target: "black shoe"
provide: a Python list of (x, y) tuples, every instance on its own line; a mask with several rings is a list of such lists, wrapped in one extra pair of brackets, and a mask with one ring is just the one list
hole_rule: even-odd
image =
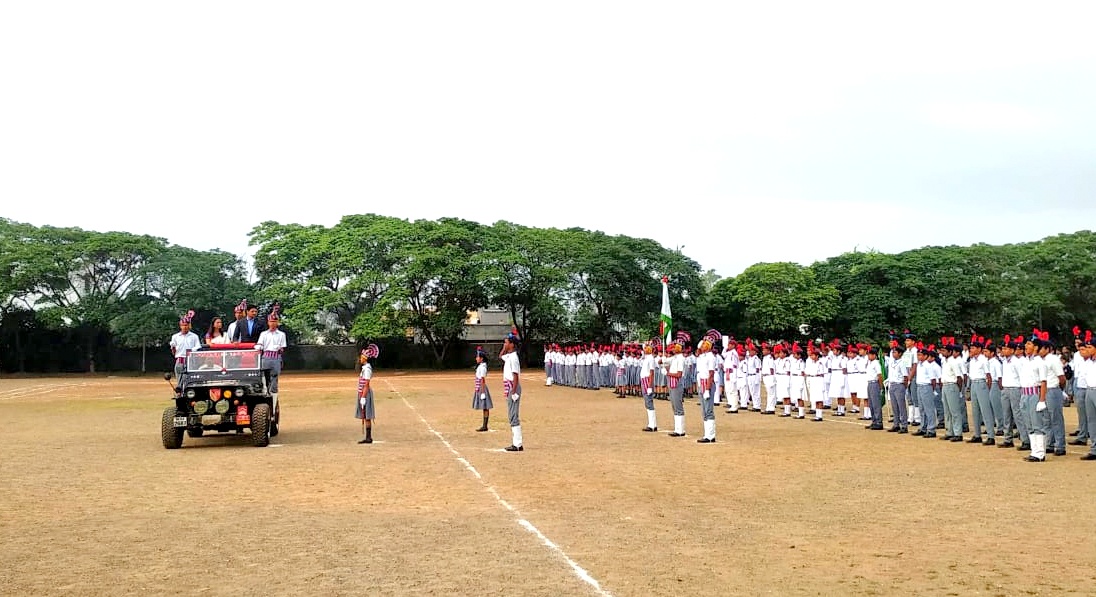
[(1088, 453), (1080, 457), (1081, 460), (1091, 461), (1092, 460), (1096, 460), (1096, 455), (1095, 455), (1091, 453)]
[(944, 424), (942, 423), (938, 423), (936, 427), (937, 430), (942, 430), (946, 428)]
[(475, 431), (480, 432), (487, 432), (489, 429), (485, 426), (481, 426), (481, 427), (476, 429)]
[(910, 426), (916, 427), (920, 427), (921, 423), (919, 422), (913, 422), (909, 424), (911, 425)]
[(793, 415), (789, 414), (782, 414), (781, 413), (780, 418), (785, 418), (790, 417)]
[(671, 432), (667, 435), (670, 437), (683, 437), (687, 434), (681, 433)]
[(883, 425), (879, 424), (874, 424), (870, 426), (869, 425), (868, 429), (873, 430), (884, 430), (884, 429)]
[(1012, 440), (1005, 440), (997, 447), (1002, 448), (1013, 448), (1014, 444)]
[(695, 441), (697, 441), (697, 443), (715, 443), (715, 439), (701, 438)]
[(924, 439), (925, 438), (936, 438), (937, 436), (935, 432), (932, 432), (923, 434)]
[(519, 452), (523, 451), (523, 446), (517, 446), (511, 445), (507, 447), (503, 450), (510, 452)]
[(1087, 445), (1087, 441), (1082, 439), (1074, 439), (1076, 440), (1072, 440), (1068, 443), (1071, 445), (1075, 445), (1082, 446)]
[(1067, 454), (1066, 450), (1062, 449), (1064, 450), (1055, 450), (1053, 454), (1056, 456), (1064, 456)]
[(1046, 457), (1042, 458), (1038, 458), (1031, 455), (1028, 456), (1023, 459), (1028, 462), (1044, 462)]
[(981, 445), (988, 446), (992, 446), (996, 443), (994, 438), (993, 437), (989, 437), (983, 441)]
[(800, 420), (804, 419), (806, 417), (804, 416), (796, 416), (795, 419)]
[(1004, 436), (1004, 431), (1000, 430), (998, 430), (995, 432), (995, 436), (1001, 437)]
[(982, 443), (982, 438), (979, 436), (975, 436), (968, 440), (968, 443), (972, 443), (973, 444), (978, 443)]
[(736, 414), (740, 411), (736, 410), (732, 410), (729, 409), (725, 410), (726, 415), (727, 414)]
[(969, 433), (970, 431), (970, 429), (968, 425), (964, 425), (962, 430), (964, 434), (965, 433)]
[(1077, 431), (1072, 432), (1069, 434), (1071, 437), (1075, 437), (1079, 435), (1079, 430), (1075, 430)]
[(902, 428), (896, 433), (901, 434), (909, 434), (908, 428)]
[(891, 426), (893, 427), (887, 429), (887, 432), (895, 433), (900, 431), (902, 429), (898, 426)]
[(962, 442), (964, 441), (962, 437), (963, 436), (955, 436), (949, 441), (954, 442)]
[(1030, 443), (1023, 443), (1016, 449), (1019, 451), (1030, 451), (1031, 447)]
[(823, 422), (824, 420), (825, 419), (819, 418), (811, 418), (812, 422)]
[(646, 427), (642, 429), (642, 431), (647, 432), (656, 432), (658, 431), (657, 427)]
[(953, 439), (954, 436), (948, 435), (950, 434), (945, 434), (939, 439), (949, 441)]
[(356, 442), (359, 444), (369, 444), (373, 443), (373, 439), (371, 438), (365, 438)]

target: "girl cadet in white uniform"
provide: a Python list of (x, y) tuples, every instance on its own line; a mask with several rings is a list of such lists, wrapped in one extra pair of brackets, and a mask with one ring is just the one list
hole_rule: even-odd
[(372, 366), (369, 361), (376, 358), (379, 354), (379, 348), (373, 344), (369, 344), (361, 353), (359, 361), (362, 366), (359, 377), (355, 417), (362, 420), (364, 437), (357, 443), (362, 444), (373, 444), (372, 431), (372, 424), (375, 417), (374, 398), (371, 386), (371, 381), (373, 374)]
[(475, 385), (472, 402), (472, 408), (483, 413), (482, 427), (476, 429), (477, 432), (484, 432), (488, 431), (489, 415), (493, 405), (486, 379), (487, 371), (486, 353), (481, 346), (476, 346), (476, 358), (477, 366), (475, 372)]
[(518, 356), (516, 351), (518, 339), (516, 333), (512, 332), (505, 338), (500, 357), (503, 362), (503, 374), (504, 394), (507, 400), (507, 407), (512, 434), (512, 444), (504, 449), (510, 452), (523, 452), (523, 440), (519, 414), (521, 393), (520, 376), (520, 365)]

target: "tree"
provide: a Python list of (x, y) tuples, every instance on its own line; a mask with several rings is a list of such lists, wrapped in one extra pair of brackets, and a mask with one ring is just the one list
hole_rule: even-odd
[(757, 337), (777, 337), (794, 338), (799, 336), (799, 326), (805, 324), (812, 328), (823, 325), (836, 315), (839, 302), (839, 293), (833, 286), (820, 284), (810, 268), (791, 263), (764, 263), (751, 266), (729, 282), (730, 289), (720, 289), (720, 294), (730, 294), (732, 303), (728, 308), (729, 312), (741, 311), (741, 334)]

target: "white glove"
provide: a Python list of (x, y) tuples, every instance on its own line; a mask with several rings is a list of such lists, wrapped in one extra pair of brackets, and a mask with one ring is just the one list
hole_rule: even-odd
[(519, 394), (512, 394), (510, 398), (515, 402), (519, 400), (520, 396)]
[(650, 388), (649, 387), (646, 391), (647, 396), (648, 395), (652, 395), (653, 394), (653, 390)]
[(487, 398), (487, 394), (485, 393), (481, 393), (480, 395), (480, 399), (482, 400), (486, 400)]
[(367, 402), (365, 397), (364, 396), (359, 399), (359, 404), (363, 407), (365, 407), (366, 403)]
[(1045, 410), (1046, 410), (1047, 406), (1045, 401), (1039, 401), (1037, 405), (1036, 410), (1037, 412), (1041, 412)]
[(704, 400), (705, 399), (709, 399), (710, 397), (710, 395), (708, 391), (705, 391), (703, 395)]

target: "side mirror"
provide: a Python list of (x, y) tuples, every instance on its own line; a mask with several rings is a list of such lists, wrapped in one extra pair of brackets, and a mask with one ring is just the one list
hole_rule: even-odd
[(168, 372), (170, 373), (164, 373), (164, 380), (166, 381), (170, 381), (173, 377), (173, 373)]

